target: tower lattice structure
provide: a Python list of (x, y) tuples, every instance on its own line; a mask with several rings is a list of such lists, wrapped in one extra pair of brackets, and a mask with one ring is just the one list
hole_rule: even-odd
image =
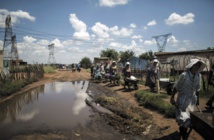
[(18, 65), (18, 61), (19, 59), (17, 45), (16, 39), (16, 35), (13, 35), (12, 38), (12, 46), (11, 50), (12, 62), (15, 62), (15, 65)]
[[(167, 39), (173, 34), (169, 33), (167, 34), (155, 36), (151, 37), (154, 38), (158, 47), (158, 52), (164, 52), (165, 51), (165, 47), (167, 42)], [(162, 44), (159, 43), (162, 42)]]
[(48, 64), (55, 64), (56, 63), (54, 53), (54, 43), (49, 45), (48, 44), (49, 53)]
[(11, 21), (11, 17), (9, 14), (6, 18), (5, 23), (5, 33), (4, 37), (3, 52), (3, 59), (4, 67), (14, 66), (13, 65), (13, 64), (14, 59), (16, 63), (14, 64), (17, 65), (18, 63), (18, 52), (17, 48), (16, 35), (13, 35)]

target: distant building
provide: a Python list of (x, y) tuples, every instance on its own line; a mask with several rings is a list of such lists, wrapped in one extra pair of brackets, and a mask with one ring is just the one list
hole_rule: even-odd
[(176, 70), (183, 70), (188, 63), (190, 59), (195, 58), (201, 59), (202, 60), (206, 63), (207, 67), (207, 69), (208, 71), (210, 67), (213, 63), (214, 65), (214, 49), (208, 50), (204, 49), (206, 50), (196, 50), (190, 51), (172, 52), (156, 52), (155, 55), (160, 62), (160, 63), (164, 63), (168, 62), (169, 63), (173, 61), (174, 59), (175, 63), (174, 65)]
[(101, 62), (105, 63), (106, 61), (110, 61), (110, 58), (108, 57), (94, 57), (94, 62), (92, 63), (96, 64), (100, 64)]
[(27, 65), (27, 62), (26, 62), (21, 59), (18, 60), (18, 65)]

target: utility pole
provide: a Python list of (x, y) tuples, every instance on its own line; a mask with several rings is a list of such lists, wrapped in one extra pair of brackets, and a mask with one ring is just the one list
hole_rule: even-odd
[(11, 44), (12, 46), (12, 30), (11, 21), (11, 17), (9, 14), (6, 18), (5, 23), (5, 34), (4, 38), (3, 51), (3, 63), (4, 67), (8, 67), (12, 65), (11, 60), (12, 60), (11, 55), (12, 57), (11, 53), (12, 49)]
[(49, 55), (48, 64), (55, 64), (56, 63), (54, 55), (54, 43), (53, 43), (49, 45), (48, 44), (49, 51)]
[(16, 35), (13, 35), (12, 38), (12, 43), (11, 54), (12, 62), (15, 62), (16, 67), (18, 65), (19, 65), (18, 59), (19, 60), (18, 52), (16, 39)]
[[(167, 34), (155, 36), (151, 37), (154, 38), (158, 47), (158, 52), (164, 52), (165, 51), (165, 47), (167, 42), (167, 40), (169, 37), (170, 36), (173, 34), (169, 33)], [(161, 46), (159, 42), (162, 41), (163, 43)]]

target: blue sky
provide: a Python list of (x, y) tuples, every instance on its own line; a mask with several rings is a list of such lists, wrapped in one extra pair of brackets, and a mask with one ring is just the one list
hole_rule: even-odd
[[(134, 50), (136, 56), (149, 51), (157, 52), (158, 48), (152, 36), (162, 35), (170, 33), (172, 34), (167, 40), (165, 51), (170, 52), (197, 50), (205, 49), (208, 47), (214, 47), (214, 7), (214, 0), (36, 0), (1, 0), (0, 11), (0, 49), (3, 49), (5, 19), (7, 15), (11, 14), (12, 20), (12, 29), (17, 38), (17, 46), (20, 59), (32, 63), (48, 63), (49, 53), (48, 45), (54, 43), (54, 55), (57, 63), (65, 63), (67, 64), (79, 62), (83, 57), (89, 57), (92, 61), (94, 57), (99, 57), (101, 50), (114, 49), (118, 51)], [(160, 37), (160, 45), (164, 42)]]

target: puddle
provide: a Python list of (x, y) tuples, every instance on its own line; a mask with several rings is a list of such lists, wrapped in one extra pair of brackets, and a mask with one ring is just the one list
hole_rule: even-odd
[(56, 82), (43, 85), (28, 91), (25, 93), (18, 95), (11, 99), (7, 101), (0, 104), (0, 139), (7, 139), (13, 136), (20, 134), (25, 134), (39, 131), (44, 132), (52, 130), (69, 129), (73, 128), (77, 125), (85, 126), (90, 119), (90, 117), (93, 113), (87, 105), (86, 105), (85, 101), (86, 97), (89, 101), (90, 99), (87, 93), (86, 94), (89, 85), (89, 81), (78, 81), (74, 82)]

